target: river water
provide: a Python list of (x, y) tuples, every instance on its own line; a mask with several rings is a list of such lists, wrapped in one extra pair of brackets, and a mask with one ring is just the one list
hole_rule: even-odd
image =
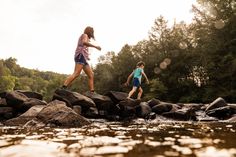
[(172, 157), (236, 157), (236, 123), (212, 122), (174, 122), (146, 121), (142, 119), (138, 119), (134, 121), (118, 122), (108, 122), (104, 120), (94, 120), (91, 125), (78, 128), (49, 128), (51, 127), (37, 128), (10, 127), (0, 126), (0, 157), (86, 157), (86, 156), (101, 157)]

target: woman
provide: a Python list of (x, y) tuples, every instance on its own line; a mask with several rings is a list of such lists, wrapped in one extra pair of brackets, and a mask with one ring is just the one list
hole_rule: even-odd
[(98, 49), (96, 50), (101, 50), (101, 47), (95, 45), (89, 42), (91, 38), (95, 39), (94, 36), (94, 29), (91, 27), (89, 26), (85, 28), (84, 32), (80, 37), (78, 41), (78, 42), (74, 57), (75, 65), (74, 71), (73, 74), (68, 77), (65, 81), (62, 87), (64, 89), (66, 89), (72, 82), (74, 80), (79, 76), (82, 70), (86, 73), (88, 77), (88, 81), (89, 87), (91, 92), (94, 92), (94, 79), (93, 72), (91, 68), (88, 63), (89, 57), (89, 52), (88, 47), (92, 47)]

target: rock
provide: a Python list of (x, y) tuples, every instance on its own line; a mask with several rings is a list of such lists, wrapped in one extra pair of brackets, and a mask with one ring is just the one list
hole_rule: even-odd
[(200, 122), (212, 122), (220, 120), (214, 117), (204, 116), (206, 117), (197, 117), (197, 119), (196, 120)]
[(23, 127), (36, 129), (41, 128), (46, 126), (43, 122), (36, 118), (34, 118), (32, 119), (26, 123)]
[(153, 107), (152, 106), (152, 111), (156, 113), (157, 114), (161, 114), (166, 112), (170, 112), (172, 110), (173, 106), (173, 104), (167, 103), (163, 103), (156, 105)]
[(45, 106), (46, 105), (37, 105), (30, 108), (30, 109), (23, 114), (18, 117), (11, 119), (8, 120), (4, 123), (5, 125), (14, 126), (24, 125), (29, 121), (35, 118), (38, 114)]
[(205, 111), (207, 112), (207, 111), (217, 108), (227, 106), (227, 104), (225, 100), (222, 98), (220, 97), (216, 99), (216, 100), (209, 104), (209, 105), (206, 109)]
[(110, 97), (101, 95), (96, 93), (89, 92), (85, 92), (87, 93), (84, 93), (84, 95), (90, 98), (94, 101), (99, 112), (99, 113), (103, 113), (101, 114), (99, 115), (108, 115), (108, 114), (113, 108), (114, 104)]
[(236, 122), (236, 115), (235, 113), (232, 117), (227, 120), (227, 122)]
[(146, 118), (152, 111), (151, 107), (149, 106), (147, 102), (141, 102), (136, 108), (136, 115), (141, 118)]
[(22, 117), (36, 117), (41, 110), (47, 106), (45, 105), (36, 105), (32, 107), (27, 111), (20, 116)]
[(0, 107), (0, 120), (5, 120), (9, 119), (13, 117), (13, 108), (11, 107)]
[(166, 112), (162, 114), (164, 117), (173, 118), (171, 119), (180, 120), (196, 120), (196, 117), (195, 110), (191, 109), (183, 108), (185, 109), (180, 109), (176, 111)]
[(8, 92), (0, 92), (0, 98), (5, 98), (7, 93)]
[(82, 111), (81, 106), (73, 106), (73, 110), (78, 114), (79, 114), (80, 116)]
[(149, 113), (146, 117), (146, 119), (151, 119), (152, 120), (156, 118), (156, 113), (154, 112)]
[(184, 104), (183, 103), (182, 108), (190, 108), (196, 110), (200, 110), (203, 105), (204, 104), (195, 104), (191, 103), (193, 104)]
[(7, 106), (7, 103), (5, 98), (0, 98), (0, 106)]
[(216, 117), (220, 119), (224, 119), (228, 118), (232, 116), (233, 112), (230, 106), (225, 106), (223, 107), (215, 108), (211, 110), (208, 110), (206, 113), (207, 115), (212, 117)]
[(228, 104), (228, 107), (229, 105), (231, 109), (233, 114), (236, 114), (236, 104)]
[(109, 92), (105, 94), (107, 96), (111, 98), (111, 100), (115, 103), (113, 104), (118, 104), (120, 101), (125, 100), (128, 96), (128, 94), (123, 92), (109, 91)]
[(6, 101), (9, 106), (13, 107), (16, 112), (18, 112), (22, 113), (26, 111), (33, 106), (38, 105), (46, 105), (48, 104), (44, 101), (34, 98), (29, 98), (23, 94), (19, 92), (15, 91), (11, 91), (6, 94)]
[(82, 115), (88, 118), (99, 118), (100, 116), (99, 117), (99, 112), (97, 108), (95, 107), (92, 107), (88, 108), (88, 110), (86, 112), (82, 113)]
[(46, 124), (50, 124), (58, 126), (69, 127), (78, 127), (84, 125), (90, 124), (89, 120), (79, 115), (70, 108), (66, 106), (66, 103), (62, 101), (57, 100), (53, 100), (55, 101), (50, 102), (46, 107), (41, 110), (37, 116), (37, 118), (41, 121)]
[(8, 105), (14, 107), (12, 108), (16, 108), (20, 109), (22, 104), (28, 99), (28, 97), (21, 93), (16, 91), (10, 91), (12, 92), (7, 92), (5, 97), (6, 99), (6, 101)]
[(28, 109), (32, 107), (38, 105), (36, 106), (41, 105), (42, 105), (46, 106), (47, 104), (47, 102), (34, 98), (30, 98), (26, 99), (26, 101), (22, 104), (22, 108)]
[(129, 117), (133, 117), (136, 116), (136, 107), (142, 102), (139, 100), (129, 99), (125, 99), (121, 101), (120, 101), (118, 105), (120, 109), (120, 113), (119, 114), (121, 118)]
[(31, 91), (23, 90), (16, 90), (16, 91), (21, 93), (28, 97), (29, 98), (33, 98), (41, 100), (43, 100), (43, 96), (39, 93)]
[(154, 98), (152, 99), (147, 102), (148, 104), (151, 108), (161, 103), (161, 101), (157, 99)]
[(70, 90), (61, 89), (57, 89), (54, 94), (52, 100), (57, 100), (55, 99), (62, 101), (64, 101), (67, 105), (67, 106), (71, 107), (77, 105), (81, 106), (82, 108), (82, 112), (86, 112), (86, 110), (90, 107), (96, 107), (96, 106), (93, 100), (92, 99), (85, 96), (76, 92), (68, 91)]

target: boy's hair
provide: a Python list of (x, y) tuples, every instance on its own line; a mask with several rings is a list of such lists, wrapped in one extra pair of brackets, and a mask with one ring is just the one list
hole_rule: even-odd
[(143, 66), (141, 65), (145, 66), (145, 63), (142, 61), (139, 62), (135, 65), (139, 67), (141, 66)]

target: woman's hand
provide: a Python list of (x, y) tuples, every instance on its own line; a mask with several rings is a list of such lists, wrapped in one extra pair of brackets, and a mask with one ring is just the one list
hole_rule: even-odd
[(100, 46), (96, 46), (95, 48), (100, 51), (101, 51), (101, 47)]

